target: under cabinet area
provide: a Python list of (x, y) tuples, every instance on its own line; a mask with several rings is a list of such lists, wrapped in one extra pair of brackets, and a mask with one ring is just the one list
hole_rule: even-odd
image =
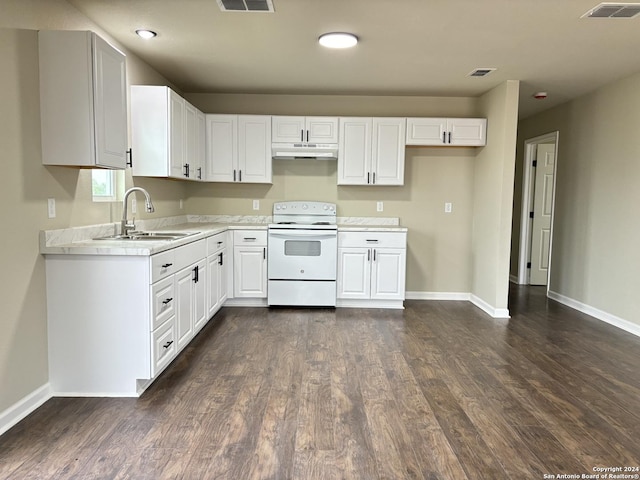
[(486, 132), (487, 120), (484, 118), (407, 118), (406, 145), (441, 146), (484, 146), (486, 143)]
[(338, 232), (338, 263), (337, 290), (338, 306), (402, 308), (405, 295), (406, 257), (406, 232), (392, 232), (373, 231), (369, 232)]
[(228, 115), (208, 114), (206, 118), (206, 180), (213, 182), (258, 183), (272, 183), (271, 133), (271, 116), (255, 115)]
[(190, 180), (202, 180), (204, 176), (205, 160), (204, 114), (167, 86), (159, 86), (133, 85), (131, 90), (132, 148), (132, 172), (134, 176), (163, 177)]
[(164, 369), (189, 342), (208, 319), (207, 298), (206, 240), (200, 240), (150, 256), (124, 255), (46, 255), (46, 265), (50, 382), (52, 390), (56, 395), (84, 396), (138, 396)]
[(338, 160), (338, 185), (404, 185), (405, 146), (405, 118), (396, 118), (376, 117), (372, 118), (358, 117), (340, 117), (340, 138)]
[(98, 168), (125, 169), (128, 144), (126, 70), (125, 55), (91, 31), (40, 31), (38, 35), (39, 53), (42, 154), (42, 164)]

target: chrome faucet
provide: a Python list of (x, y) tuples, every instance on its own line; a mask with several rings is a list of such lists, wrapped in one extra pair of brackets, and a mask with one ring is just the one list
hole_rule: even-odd
[(154, 207), (151, 200), (149, 193), (143, 188), (139, 187), (132, 187), (125, 192), (123, 200), (123, 214), (121, 222), (121, 229), (120, 234), (124, 236), (128, 234), (130, 231), (135, 230), (135, 224), (133, 219), (130, 224), (127, 219), (127, 204), (128, 198), (130, 194), (136, 191), (142, 192), (145, 196), (145, 208), (148, 213), (154, 212)]

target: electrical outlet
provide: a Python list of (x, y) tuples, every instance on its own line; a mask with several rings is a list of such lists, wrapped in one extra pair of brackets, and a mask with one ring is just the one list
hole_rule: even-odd
[(444, 204), (446, 205), (445, 206), (444, 209), (445, 213), (451, 213), (452, 211), (452, 203), (448, 202)]
[(378, 201), (377, 204), (377, 212), (383, 212), (384, 208), (383, 202), (382, 201)]
[(137, 212), (137, 201), (135, 197), (133, 197), (131, 201), (131, 212), (132, 214), (136, 214)]
[(260, 208), (260, 201), (258, 200), (253, 200), (253, 210), (259, 210)]
[(56, 207), (55, 198), (48, 198), (47, 200), (48, 214), (48, 218), (55, 218), (56, 216)]

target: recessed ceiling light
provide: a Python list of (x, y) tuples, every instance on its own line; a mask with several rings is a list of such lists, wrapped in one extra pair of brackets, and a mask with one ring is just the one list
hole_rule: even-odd
[(340, 49), (345, 48), (349, 48), (355, 46), (358, 42), (358, 37), (350, 33), (338, 32), (334, 32), (321, 35), (318, 40), (321, 45), (328, 48)]
[(157, 33), (153, 31), (144, 29), (137, 29), (135, 33), (139, 36), (144, 39), (149, 39), (154, 37), (157, 36)]

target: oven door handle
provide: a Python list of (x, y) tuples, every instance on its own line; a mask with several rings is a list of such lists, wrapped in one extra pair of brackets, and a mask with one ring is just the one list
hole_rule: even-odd
[(292, 239), (296, 239), (302, 237), (313, 237), (317, 239), (329, 239), (337, 237), (337, 232), (331, 233), (318, 233), (310, 231), (303, 231), (297, 230), (296, 233), (282, 233), (271, 231), (269, 232), (269, 236), (272, 237)]

